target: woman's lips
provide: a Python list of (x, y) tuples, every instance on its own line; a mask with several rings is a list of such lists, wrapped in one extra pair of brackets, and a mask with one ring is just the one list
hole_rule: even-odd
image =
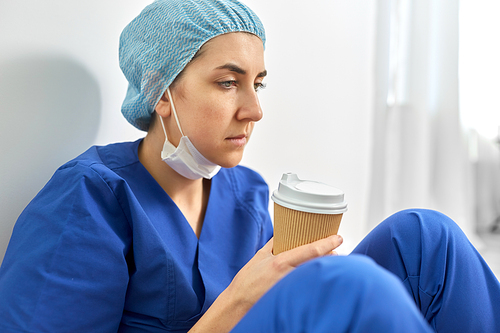
[(247, 140), (247, 136), (244, 134), (236, 136), (227, 138), (226, 140), (227, 140), (237, 147), (242, 147), (246, 144)]

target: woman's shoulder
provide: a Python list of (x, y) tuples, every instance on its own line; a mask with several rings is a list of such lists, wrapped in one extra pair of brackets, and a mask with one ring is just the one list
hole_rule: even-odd
[(90, 148), (78, 156), (64, 164), (58, 169), (60, 170), (73, 167), (77, 165), (85, 167), (103, 169), (101, 168), (112, 170), (119, 169), (139, 162), (137, 151), (138, 146), (141, 140), (139, 140), (132, 142), (120, 142), (101, 146), (95, 145)]
[(56, 193), (70, 195), (92, 194), (101, 195), (105, 192), (112, 193), (117, 196), (117, 189), (124, 188), (123, 184), (128, 181), (122, 176), (123, 172), (118, 171), (139, 162), (138, 161), (136, 150), (138, 142), (125, 142), (111, 144), (104, 146), (93, 146), (83, 153), (59, 167), (55, 172), (47, 183), (36, 196), (50, 197), (52, 193)]

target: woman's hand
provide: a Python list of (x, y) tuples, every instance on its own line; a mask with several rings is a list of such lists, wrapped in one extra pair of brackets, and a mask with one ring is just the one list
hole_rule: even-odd
[(331, 255), (334, 249), (341, 245), (343, 239), (339, 236), (332, 236), (327, 238), (283, 252), (277, 255), (272, 255), (273, 243), (273, 238), (261, 249), (256, 254), (240, 271), (235, 277), (228, 288), (242, 304), (247, 311), (273, 286), (287, 274), (297, 266), (310, 260), (325, 255)]
[(257, 301), (282, 278), (296, 267), (312, 259), (327, 255), (335, 254), (334, 250), (341, 245), (343, 240), (340, 236), (335, 235), (281, 253), (273, 256), (273, 238), (257, 252), (255, 256), (240, 270), (226, 290), (222, 292), (205, 314), (192, 329), (190, 332), (229, 332)]

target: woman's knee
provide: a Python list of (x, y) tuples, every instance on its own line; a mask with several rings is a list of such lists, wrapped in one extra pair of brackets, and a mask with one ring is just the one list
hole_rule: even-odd
[(418, 236), (419, 237), (429, 235), (445, 235), (453, 237), (458, 235), (462, 237), (463, 233), (459, 226), (448, 216), (438, 211), (426, 209), (405, 209), (394, 214), (381, 223), (381, 227), (390, 229), (392, 234), (397, 233), (402, 236), (413, 237)]

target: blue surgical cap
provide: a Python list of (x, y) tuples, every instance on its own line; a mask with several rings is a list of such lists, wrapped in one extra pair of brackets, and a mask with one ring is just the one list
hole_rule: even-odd
[(260, 20), (253, 11), (243, 4), (236, 0), (156, 0), (142, 11), (123, 31), (120, 38), (119, 57), (120, 66), (129, 83), (127, 93), (122, 106), (122, 113), (129, 122), (140, 130), (147, 131), (154, 108), (169, 86), (194, 56), (204, 43), (217, 36), (232, 32), (247, 32), (257, 35), (265, 44), (265, 33), (264, 28)]

